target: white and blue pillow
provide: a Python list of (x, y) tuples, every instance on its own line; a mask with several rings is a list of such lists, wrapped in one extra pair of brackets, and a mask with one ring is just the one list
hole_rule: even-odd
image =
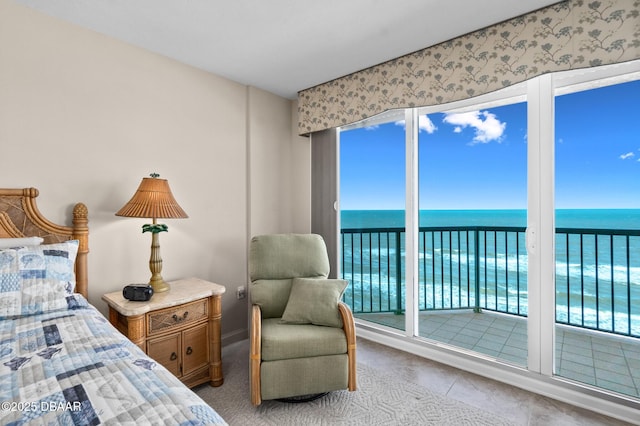
[(67, 309), (75, 288), (75, 276), (74, 265), (78, 250), (78, 240), (71, 240), (60, 243), (21, 247), (0, 250), (0, 318), (4, 318), (35, 314), (61, 309)]

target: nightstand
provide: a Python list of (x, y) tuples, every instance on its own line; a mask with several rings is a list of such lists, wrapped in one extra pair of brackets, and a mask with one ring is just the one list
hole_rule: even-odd
[(154, 294), (149, 302), (130, 301), (124, 298), (121, 291), (106, 294), (101, 297), (109, 305), (109, 320), (114, 326), (147, 354), (174, 374), (189, 388), (208, 381), (213, 386), (220, 386), (223, 382), (221, 355), (221, 296), (226, 290), (224, 286), (195, 278), (189, 278), (171, 282), (169, 291)]

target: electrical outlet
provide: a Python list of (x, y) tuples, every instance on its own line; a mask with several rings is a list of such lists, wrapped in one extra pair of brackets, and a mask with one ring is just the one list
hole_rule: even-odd
[(244, 299), (246, 296), (246, 288), (243, 286), (239, 287), (238, 286), (236, 293), (237, 299)]

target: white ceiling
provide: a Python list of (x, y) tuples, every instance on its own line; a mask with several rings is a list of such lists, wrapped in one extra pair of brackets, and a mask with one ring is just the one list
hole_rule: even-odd
[(246, 85), (254, 86), (290, 99), (295, 98), (298, 91), (473, 31), (557, 2), (555, 0), (223, 0), (15, 0), (20, 3), (54, 16)]

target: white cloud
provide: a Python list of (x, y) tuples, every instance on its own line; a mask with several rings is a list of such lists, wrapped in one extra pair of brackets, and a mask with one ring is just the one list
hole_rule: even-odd
[(624, 160), (632, 158), (636, 157), (634, 156), (636, 155), (632, 152), (627, 152), (629, 153), (622, 154), (618, 157), (623, 160)]
[(502, 137), (506, 128), (506, 123), (500, 122), (494, 114), (487, 111), (474, 111), (476, 112), (454, 113), (445, 115), (443, 121), (456, 127), (453, 131), (458, 133), (467, 127), (472, 127), (475, 131), (475, 135), (471, 144), (482, 143), (488, 143), (492, 141), (501, 142)]
[(425, 131), (430, 134), (432, 134), (438, 129), (435, 125), (427, 115), (420, 115), (418, 119), (418, 124), (420, 132), (421, 131)]
[[(418, 118), (418, 125), (419, 131), (425, 131), (430, 134), (433, 134), (437, 129), (437, 128), (427, 115), (420, 115)], [(399, 120), (394, 123), (395, 125), (405, 127), (405, 120)]]

